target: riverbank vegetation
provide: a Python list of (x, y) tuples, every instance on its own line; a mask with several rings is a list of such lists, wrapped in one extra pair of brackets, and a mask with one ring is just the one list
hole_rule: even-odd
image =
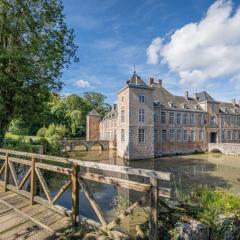
[(39, 117), (34, 120), (25, 120), (22, 118), (14, 118), (10, 123), (9, 127), (2, 145), (7, 148), (18, 150), (33, 152), (39, 152), (39, 146), (42, 145), (46, 153), (50, 154), (61, 155), (62, 147), (62, 139), (65, 137), (81, 137), (85, 136), (86, 128), (86, 117), (89, 111), (93, 109), (98, 109), (98, 112), (103, 115), (109, 110), (109, 105), (105, 101), (106, 97), (100, 93), (92, 92), (87, 92), (83, 96), (73, 95), (62, 97), (56, 94), (52, 95), (43, 112), (39, 112)]
[[(240, 197), (232, 194), (225, 190), (217, 188), (213, 189), (206, 187), (193, 188), (190, 193), (182, 194), (174, 204), (170, 201), (160, 202), (158, 217), (159, 219), (159, 239), (168, 240), (220, 240), (240, 240)], [(123, 239), (148, 240), (149, 221), (137, 226), (136, 227), (136, 235), (134, 236), (119, 235), (117, 231), (108, 231), (89, 226), (83, 223), (76, 227), (67, 229), (59, 239), (83, 239), (88, 240), (93, 239), (112, 240), (116, 239), (123, 240)], [(120, 199), (121, 202), (126, 202), (127, 200)]]
[[(227, 190), (218, 188), (214, 189), (207, 187), (200, 187), (192, 189), (191, 193), (181, 194), (178, 199), (171, 208), (171, 203), (167, 202), (170, 207), (168, 208), (164, 205), (160, 203), (159, 220), (159, 239), (170, 240), (190, 239), (191, 240), (199, 239), (204, 240), (236, 240), (240, 239), (240, 197), (229, 193)], [(141, 232), (143, 232), (145, 237), (141, 239), (147, 239), (148, 231), (148, 222), (147, 222), (140, 226)]]

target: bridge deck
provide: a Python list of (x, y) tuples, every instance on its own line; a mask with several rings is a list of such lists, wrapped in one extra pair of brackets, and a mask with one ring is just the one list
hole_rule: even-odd
[(29, 205), (29, 199), (19, 195), (11, 191), (4, 192), (2, 187), (0, 185), (0, 240), (31, 239), (36, 239), (40, 240), (45, 239), (56, 239), (55, 233), (62, 231), (69, 226), (70, 222), (70, 218), (64, 216), (50, 209), (39, 204)]

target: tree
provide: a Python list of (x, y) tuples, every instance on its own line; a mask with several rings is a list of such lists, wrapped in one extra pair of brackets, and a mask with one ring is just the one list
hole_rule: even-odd
[(16, 119), (13, 119), (10, 124), (8, 129), (12, 134), (19, 135), (27, 135), (29, 134), (29, 130), (28, 127), (24, 121), (20, 118)]
[(39, 112), (43, 112), (44, 104), (49, 97), (51, 91), (56, 92), (61, 89), (62, 83), (60, 79), (63, 68), (69, 66), (71, 60), (77, 61), (76, 52), (77, 47), (74, 43), (74, 37), (73, 30), (68, 28), (64, 20), (62, 0), (0, 0), (0, 145), (3, 139), (4, 134), (12, 119), (20, 117), (23, 119), (37, 118)]
[(70, 134), (74, 136), (79, 135), (77, 136), (82, 136), (85, 134), (86, 118), (87, 113), (92, 109), (89, 103), (79, 96), (74, 94), (72, 94), (72, 95), (61, 98), (60, 98), (53, 103), (51, 110), (51, 111), (54, 117), (55, 116), (56, 123), (64, 125), (70, 130)]
[(97, 112), (103, 116), (109, 111), (110, 107), (110, 105), (106, 103), (105, 102), (106, 98), (107, 97), (102, 94), (97, 92), (85, 92), (84, 95), (84, 99), (90, 104), (91, 108), (96, 110)]

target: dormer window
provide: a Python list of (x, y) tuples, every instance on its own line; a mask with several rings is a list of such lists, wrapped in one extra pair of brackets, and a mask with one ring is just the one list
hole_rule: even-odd
[(175, 107), (174, 106), (173, 102), (168, 102), (169, 107), (171, 108)]
[(200, 106), (197, 104), (195, 106), (194, 104), (194, 108), (197, 110), (200, 110)]
[(186, 105), (187, 104), (183, 103), (181, 104), (181, 108), (186, 109)]

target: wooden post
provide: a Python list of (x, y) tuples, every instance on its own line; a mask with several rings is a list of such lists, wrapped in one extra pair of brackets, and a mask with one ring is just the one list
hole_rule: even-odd
[(10, 172), (9, 166), (9, 162), (8, 153), (6, 153), (5, 168), (4, 184), (4, 192), (8, 191), (7, 190), (7, 185), (9, 181), (9, 172), (10, 174), (9, 170)]
[(30, 194), (31, 194), (30, 197), (30, 202), (32, 206), (34, 203), (34, 197), (36, 193), (36, 175), (35, 166), (36, 160), (33, 156), (32, 158), (31, 171), (31, 182), (30, 189), (31, 187)]
[(151, 177), (150, 180), (151, 187), (150, 194), (150, 212), (149, 229), (150, 229), (149, 234), (150, 235), (149, 238), (151, 240), (157, 240), (158, 238), (158, 179), (156, 178)]
[(72, 182), (72, 222), (75, 227), (77, 225), (77, 221), (79, 213), (79, 186), (78, 177), (79, 167), (78, 165), (74, 165), (72, 175), (71, 174)]

